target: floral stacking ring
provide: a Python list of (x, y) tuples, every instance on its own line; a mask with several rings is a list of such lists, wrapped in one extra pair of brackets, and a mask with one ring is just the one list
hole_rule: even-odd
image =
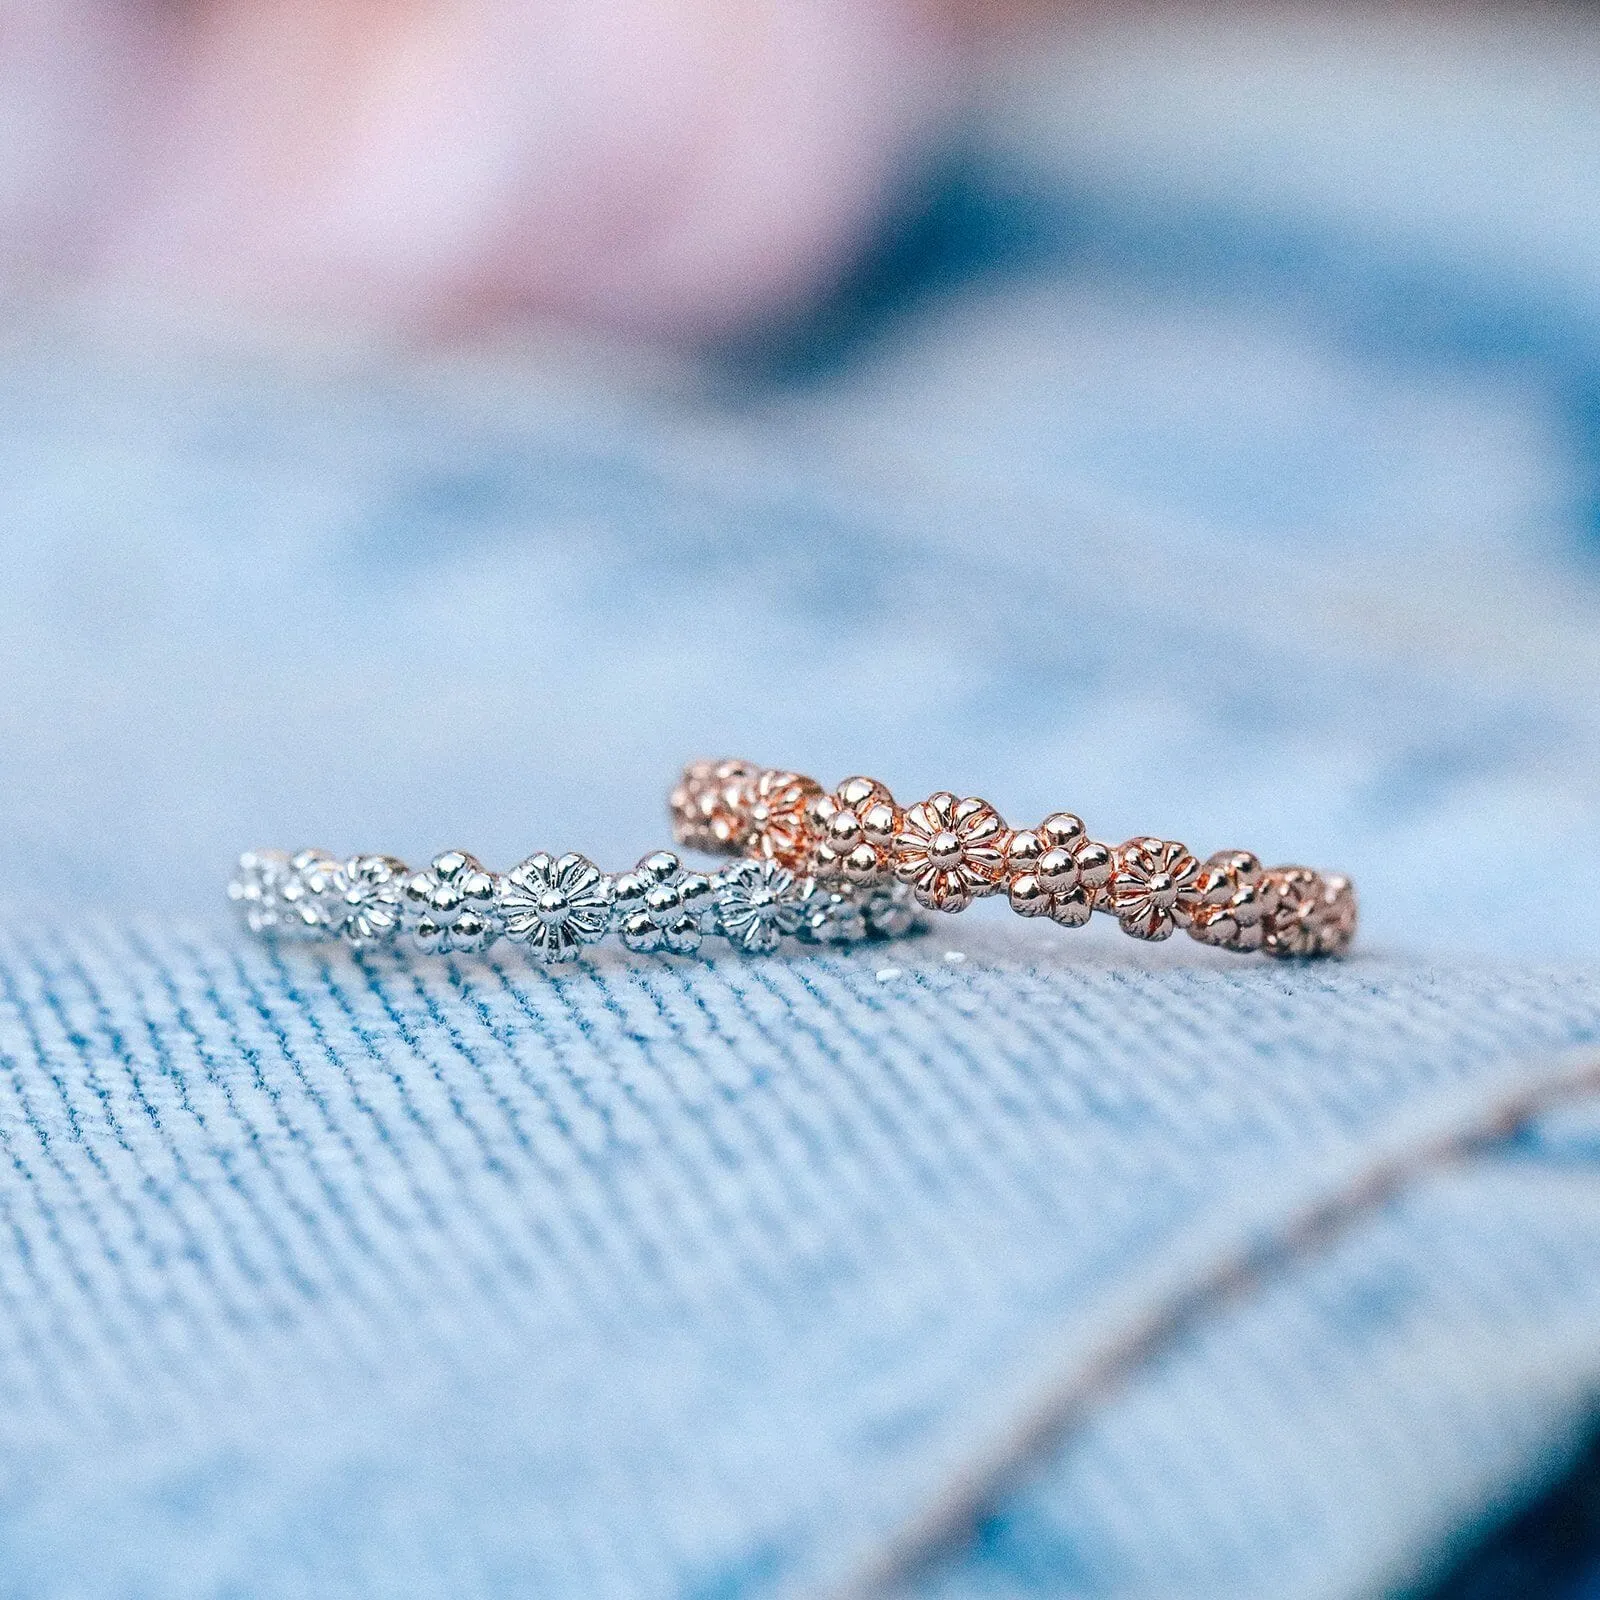
[(549, 964), (569, 961), (613, 931), (631, 951), (694, 955), (707, 936), (720, 937), (743, 953), (769, 953), (787, 940), (839, 946), (905, 935), (921, 924), (912, 890), (892, 879), (868, 882), (818, 877), (769, 858), (736, 860), (716, 871), (698, 871), (668, 850), (647, 855), (630, 872), (610, 876), (583, 855), (534, 854), (501, 876), (462, 850), (441, 852), (420, 872), (385, 854), (339, 858), (316, 849), (299, 851), (255, 850), (241, 856), (227, 894), (250, 933), (281, 939), (337, 941), (363, 948), (401, 943), (433, 955), (479, 952), (504, 938)]
[(1201, 861), (1181, 842), (1141, 836), (1113, 846), (1093, 840), (1079, 816), (1059, 811), (1032, 828), (1012, 829), (988, 801), (941, 792), (903, 808), (881, 781), (853, 776), (829, 792), (810, 777), (738, 761), (701, 761), (687, 766), (669, 800), (675, 835), (681, 845), (743, 858), (796, 874), (840, 894), (897, 885), (928, 910), (955, 913), (982, 897), (1004, 894), (1015, 912), (1077, 928), (1097, 911), (1112, 915), (1133, 938), (1161, 941), (1180, 927), (1200, 942), (1236, 951), (1294, 958), (1342, 954), (1354, 938), (1359, 910), (1350, 880), (1298, 866), (1266, 867), (1247, 851), (1221, 851)]

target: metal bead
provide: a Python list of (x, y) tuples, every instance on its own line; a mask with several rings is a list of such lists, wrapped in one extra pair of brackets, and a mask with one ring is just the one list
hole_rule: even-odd
[(816, 839), (810, 812), (813, 801), (821, 795), (821, 788), (813, 779), (786, 771), (764, 770), (753, 779), (744, 779), (732, 787), (729, 798), (745, 820), (746, 830), (740, 847), (748, 854), (771, 860), (797, 874), (809, 868)]
[(802, 919), (796, 934), (805, 942), (824, 944), (854, 944), (866, 940), (870, 933), (865, 913), (866, 891), (849, 881), (813, 879), (802, 885)]
[(283, 910), (280, 901), (280, 891), (291, 875), (289, 852), (275, 849), (248, 850), (239, 857), (237, 867), (227, 887), (227, 895), (245, 929), (258, 937), (277, 935)]
[(940, 792), (906, 810), (893, 843), (893, 869), (897, 878), (911, 887), (919, 903), (931, 910), (954, 913), (965, 909), (975, 898), (994, 893), (1003, 886), (1007, 826), (992, 805), (978, 798), (959, 799), (949, 792)]
[(1319, 954), (1338, 955), (1343, 953), (1354, 939), (1359, 919), (1359, 907), (1353, 884), (1348, 877), (1336, 874), (1324, 878), (1323, 911), (1318, 942)]
[(734, 853), (740, 849), (749, 831), (749, 822), (741, 807), (740, 795), (745, 785), (755, 782), (762, 770), (753, 763), (731, 760), (694, 762), (685, 768), (669, 799), (675, 840), (681, 845), (711, 853)]
[(499, 936), (498, 880), (474, 857), (462, 851), (447, 851), (435, 857), (428, 869), (411, 875), (404, 888), (403, 924), (417, 948), (428, 954), (480, 951), (489, 947)]
[(1221, 851), (1208, 858), (1196, 882), (1202, 904), (1193, 913), (1188, 932), (1201, 942), (1243, 952), (1261, 949), (1270, 917), (1278, 906), (1278, 891), (1275, 882), (1267, 877), (1258, 858), (1246, 851)]
[(810, 816), (816, 839), (812, 864), (818, 875), (866, 884), (889, 874), (894, 836), (900, 825), (900, 812), (886, 786), (868, 777), (851, 777), (829, 794), (818, 795), (811, 803)]
[(338, 898), (344, 890), (343, 863), (320, 849), (305, 849), (291, 857), (290, 869), (279, 890), (278, 936), (304, 940), (316, 940), (332, 937), (335, 931), (326, 914), (327, 903)]
[(923, 926), (912, 890), (907, 886), (894, 881), (860, 884), (837, 878), (824, 879), (813, 878), (801, 884), (803, 918), (796, 936), (808, 943), (841, 945), (901, 937)]
[(527, 945), (549, 965), (577, 958), (580, 948), (603, 938), (612, 921), (613, 881), (586, 857), (572, 852), (557, 858), (540, 852), (528, 858), (506, 874), (499, 887), (498, 902), (501, 925), (507, 938)]
[(395, 937), (402, 923), (408, 867), (397, 859), (383, 854), (354, 855), (339, 866), (337, 872), (323, 872), (317, 892), (318, 915), (330, 933), (357, 948), (388, 942)]
[(879, 939), (895, 939), (925, 928), (913, 890), (907, 885), (897, 882), (885, 882), (870, 886), (865, 895), (864, 914), (870, 935)]
[(1111, 875), (1111, 853), (1108, 847), (1090, 839), (1083, 821), (1071, 813), (1054, 813), (1036, 828), (1011, 834), (1006, 847), (1008, 898), (1013, 909), (1023, 916), (1049, 916), (1064, 926), (1081, 926), (1089, 920)]
[(1013, 876), (1008, 885), (1008, 897), (1013, 909), (1021, 915), (1030, 917), (1049, 914), (1053, 899), (1052, 893), (1033, 872), (1023, 872)]
[(712, 904), (713, 882), (707, 875), (688, 871), (674, 852), (660, 851), (644, 857), (631, 873), (621, 875), (614, 882), (614, 906), (620, 937), (629, 949), (640, 952), (668, 951), (683, 955), (693, 954), (701, 945), (704, 915)]
[(777, 948), (783, 936), (798, 934), (804, 915), (804, 889), (793, 873), (772, 859), (738, 861), (718, 874), (713, 895), (717, 928), (737, 948), (750, 953), (769, 953)]
[(1336, 875), (1326, 879), (1310, 868), (1290, 866), (1270, 869), (1264, 876), (1276, 892), (1276, 904), (1268, 918), (1262, 946), (1270, 955), (1293, 958), (1340, 953), (1348, 946), (1355, 932), (1359, 912), (1350, 880)]
[(1107, 901), (1126, 933), (1145, 940), (1160, 940), (1169, 937), (1176, 926), (1187, 926), (1203, 903), (1199, 887), (1200, 865), (1183, 844), (1149, 837), (1131, 839), (1113, 851)]

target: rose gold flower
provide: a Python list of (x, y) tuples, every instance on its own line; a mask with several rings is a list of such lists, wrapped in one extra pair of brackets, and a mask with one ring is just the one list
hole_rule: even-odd
[(687, 766), (669, 799), (675, 838), (679, 844), (711, 853), (737, 854), (749, 830), (749, 820), (738, 805), (741, 786), (756, 779), (762, 769), (747, 761), (698, 761)]
[(1224, 851), (1213, 854), (1202, 867), (1197, 885), (1202, 903), (1195, 911), (1189, 926), (1190, 935), (1201, 942), (1238, 951), (1255, 951), (1262, 947), (1269, 921), (1278, 904), (1277, 882), (1264, 871), (1258, 858), (1246, 851)]
[(1324, 879), (1323, 916), (1319, 934), (1319, 953), (1331, 955), (1343, 954), (1353, 940), (1359, 920), (1359, 908), (1354, 888), (1350, 879), (1342, 875), (1330, 875)]
[(731, 787), (728, 798), (746, 824), (738, 845), (745, 855), (773, 860), (794, 873), (808, 871), (815, 838), (809, 807), (823, 792), (814, 779), (786, 771), (764, 770), (752, 778), (741, 779)]
[(901, 814), (888, 787), (868, 777), (847, 778), (830, 794), (822, 794), (811, 800), (810, 817), (815, 839), (812, 866), (817, 876), (869, 883), (889, 875), (894, 838), (900, 826)]
[(1111, 849), (1089, 838), (1083, 821), (1071, 813), (1054, 813), (1036, 828), (1013, 833), (1007, 843), (1007, 887), (1011, 907), (1024, 917), (1046, 915), (1065, 926), (1080, 926), (1087, 922), (1111, 876)]
[(1301, 957), (1342, 953), (1354, 936), (1358, 913), (1354, 890), (1349, 880), (1339, 875), (1327, 878), (1309, 868), (1293, 866), (1272, 869), (1266, 875), (1277, 891), (1277, 904), (1267, 924), (1262, 947), (1275, 957)]
[(893, 843), (893, 871), (900, 880), (911, 885), (919, 902), (929, 909), (958, 913), (975, 898), (994, 893), (1003, 885), (1007, 828), (994, 807), (979, 798), (961, 799), (942, 791), (906, 810)]
[(1200, 867), (1193, 855), (1178, 842), (1146, 837), (1127, 841), (1113, 852), (1113, 871), (1108, 893), (1109, 903), (1126, 933), (1149, 941), (1168, 938), (1176, 926), (1186, 926), (1203, 903), (1198, 887)]

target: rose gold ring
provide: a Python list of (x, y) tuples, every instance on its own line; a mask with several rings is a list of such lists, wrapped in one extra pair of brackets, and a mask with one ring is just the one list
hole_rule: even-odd
[(1181, 842), (1142, 836), (1113, 847), (1093, 840), (1079, 816), (1059, 811), (1032, 828), (1012, 829), (989, 801), (942, 792), (903, 808), (885, 785), (869, 777), (850, 777), (830, 792), (810, 777), (733, 760), (696, 762), (687, 767), (669, 799), (675, 835), (686, 846), (716, 853), (769, 859), (797, 874), (862, 884), (898, 880), (929, 910), (955, 913), (981, 898), (1004, 893), (1015, 912), (1072, 927), (1084, 925), (1097, 910), (1114, 916), (1131, 937), (1160, 941), (1181, 926), (1199, 942), (1238, 951), (1299, 958), (1342, 954), (1353, 940), (1359, 909), (1350, 879), (1298, 866), (1265, 867), (1248, 851), (1221, 851), (1200, 862)]

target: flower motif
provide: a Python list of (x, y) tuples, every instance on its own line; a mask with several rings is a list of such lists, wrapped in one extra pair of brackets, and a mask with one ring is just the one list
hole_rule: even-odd
[(403, 920), (418, 948), (429, 954), (480, 951), (491, 945), (501, 932), (497, 904), (498, 881), (476, 858), (462, 851), (448, 851), (435, 857), (427, 870), (414, 874), (405, 884)]
[(918, 924), (917, 908), (911, 888), (899, 883), (859, 884), (840, 879), (812, 879), (802, 886), (803, 919), (797, 934), (804, 942), (824, 944), (852, 944), (875, 938), (879, 939), (899, 937), (912, 931)]
[(864, 941), (869, 934), (861, 895), (855, 885), (843, 880), (814, 879), (805, 880), (802, 886), (802, 918), (796, 934), (803, 942), (821, 944), (852, 944)]
[(1261, 949), (1271, 918), (1277, 909), (1279, 893), (1275, 879), (1264, 871), (1258, 858), (1246, 851), (1222, 851), (1209, 857), (1201, 870), (1197, 885), (1201, 901), (1192, 916), (1188, 931), (1197, 941), (1237, 951), (1253, 951)]
[(356, 855), (341, 863), (328, 859), (317, 863), (314, 871), (301, 876), (313, 900), (318, 922), (331, 934), (358, 948), (391, 940), (401, 925), (408, 868), (396, 858), (379, 854)]
[(641, 952), (669, 951), (681, 955), (693, 954), (701, 944), (704, 913), (710, 908), (714, 886), (708, 876), (688, 871), (674, 853), (661, 850), (643, 858), (632, 872), (619, 876), (614, 883), (614, 900), (622, 941), (630, 949)]
[(1319, 954), (1341, 955), (1354, 939), (1359, 919), (1359, 908), (1353, 884), (1349, 878), (1339, 873), (1324, 878), (1323, 915), (1319, 933)]
[(335, 932), (325, 916), (324, 901), (342, 882), (342, 863), (321, 849), (307, 849), (296, 853), (290, 860), (289, 869), (278, 888), (278, 922), (276, 930), (280, 937), (311, 940), (329, 937)]
[(1149, 837), (1130, 840), (1112, 852), (1112, 871), (1107, 897), (1125, 932), (1140, 939), (1157, 940), (1168, 938), (1176, 925), (1187, 926), (1202, 903), (1199, 887), (1200, 865), (1182, 844)]
[(818, 876), (867, 883), (889, 875), (894, 838), (900, 827), (900, 812), (889, 789), (872, 778), (852, 777), (843, 781), (833, 793), (814, 796), (809, 809), (814, 842), (812, 865)]
[(675, 839), (679, 844), (711, 853), (737, 853), (749, 830), (749, 821), (739, 798), (744, 787), (759, 778), (761, 769), (751, 763), (736, 760), (719, 762), (701, 761), (687, 765), (669, 799)]
[(742, 779), (732, 786), (729, 798), (748, 824), (738, 846), (744, 854), (772, 860), (795, 874), (807, 870), (815, 841), (809, 807), (822, 791), (816, 780), (786, 771), (762, 770), (753, 778)]
[(798, 934), (804, 915), (804, 888), (789, 870), (773, 860), (739, 860), (716, 877), (715, 910), (718, 928), (731, 943), (748, 953), (769, 953), (777, 948), (782, 936)]
[(1359, 914), (1352, 884), (1342, 876), (1326, 878), (1309, 868), (1291, 866), (1272, 869), (1265, 875), (1275, 890), (1277, 902), (1266, 924), (1262, 947), (1270, 954), (1281, 957), (1302, 957), (1341, 953), (1353, 938)]
[(893, 869), (896, 877), (913, 888), (917, 900), (929, 909), (956, 913), (966, 908), (974, 898), (994, 893), (1000, 888), (1005, 866), (1006, 826), (990, 803), (976, 798), (962, 799), (943, 791), (906, 810), (893, 843)]
[(1110, 848), (1089, 838), (1085, 825), (1075, 814), (1053, 813), (1035, 829), (1019, 831), (1008, 839), (1006, 853), (1009, 901), (1013, 909), (1023, 916), (1048, 916), (1065, 926), (1074, 927), (1087, 923), (1112, 875)]
[(228, 885), (227, 894), (245, 928), (254, 935), (276, 935), (285, 911), (280, 900), (281, 891), (292, 874), (289, 854), (281, 849), (248, 850), (240, 856), (236, 870)]
[(587, 858), (574, 852), (555, 858), (541, 852), (523, 861), (506, 875), (500, 889), (499, 908), (506, 937), (531, 946), (547, 964), (575, 959), (581, 946), (601, 940), (611, 923), (613, 881)]
[(880, 939), (900, 938), (924, 927), (913, 891), (907, 884), (891, 881), (870, 886), (865, 892), (864, 915), (870, 935)]

